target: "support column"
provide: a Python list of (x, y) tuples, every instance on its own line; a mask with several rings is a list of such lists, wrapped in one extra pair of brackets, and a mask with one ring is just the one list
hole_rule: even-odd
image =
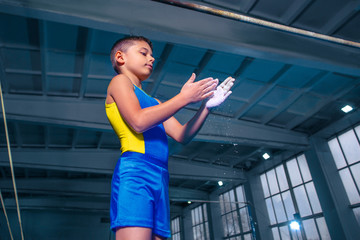
[(332, 239), (359, 239), (360, 233), (360, 229), (353, 212), (349, 206), (350, 204), (344, 187), (338, 172), (329, 147), (325, 139), (317, 137), (311, 137), (311, 148), (305, 154), (313, 180), (323, 212), (329, 231), (330, 235)]

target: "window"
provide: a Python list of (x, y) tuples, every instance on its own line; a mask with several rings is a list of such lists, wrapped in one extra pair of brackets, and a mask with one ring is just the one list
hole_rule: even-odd
[(193, 235), (194, 239), (195, 240), (208, 240), (210, 239), (209, 232), (209, 228), (207, 212), (207, 204), (203, 204), (191, 210)]
[(180, 217), (177, 217), (171, 220), (171, 231), (172, 237), (171, 235), (171, 240), (181, 240), (181, 236), (180, 223)]
[(249, 216), (248, 207), (243, 186), (238, 186), (235, 190), (233, 189), (220, 195), (219, 197), (221, 210), (221, 214), (224, 231), (224, 239), (235, 240), (243, 240), (252, 239), (252, 235)]
[[(261, 181), (270, 222), (274, 239), (304, 239), (330, 239), (330, 237), (318, 198), (304, 154), (292, 159), (266, 172), (260, 176)], [(289, 224), (294, 218), (294, 213), (299, 213), (303, 230), (300, 233), (290, 229)]]
[(360, 146), (359, 142), (360, 132), (360, 126), (357, 127), (346, 132), (328, 141), (329, 146), (334, 160), (347, 194), (350, 203), (350, 207), (352, 208), (360, 226)]

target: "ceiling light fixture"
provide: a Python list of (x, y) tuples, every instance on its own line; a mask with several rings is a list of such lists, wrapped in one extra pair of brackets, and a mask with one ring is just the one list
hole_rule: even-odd
[(218, 180), (218, 185), (221, 186), (223, 186), (223, 182), (220, 180), (219, 182)]
[(347, 105), (342, 108), (341, 109), (343, 112), (347, 113), (353, 110), (353, 108), (349, 105)]
[(265, 153), (261, 156), (266, 160), (270, 158), (270, 155), (267, 153)]

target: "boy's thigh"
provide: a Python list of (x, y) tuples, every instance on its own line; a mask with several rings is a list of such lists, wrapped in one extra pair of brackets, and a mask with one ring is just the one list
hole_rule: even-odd
[(121, 227), (116, 230), (116, 240), (152, 240), (152, 230), (151, 228), (137, 227)]

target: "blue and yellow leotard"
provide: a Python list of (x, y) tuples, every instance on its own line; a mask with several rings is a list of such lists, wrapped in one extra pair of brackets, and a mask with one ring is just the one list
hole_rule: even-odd
[[(115, 132), (120, 139), (121, 147), (121, 152), (124, 153), (129, 151), (134, 152), (145, 154), (146, 157), (153, 158), (166, 162), (168, 157), (168, 146), (167, 137), (162, 123), (142, 133), (136, 133), (125, 121), (119, 112), (115, 102), (110, 104), (106, 104), (106, 113), (109, 120)], [(134, 91), (139, 101), (141, 108), (145, 108), (160, 104), (156, 100), (148, 95), (141, 89), (134, 85)]]

